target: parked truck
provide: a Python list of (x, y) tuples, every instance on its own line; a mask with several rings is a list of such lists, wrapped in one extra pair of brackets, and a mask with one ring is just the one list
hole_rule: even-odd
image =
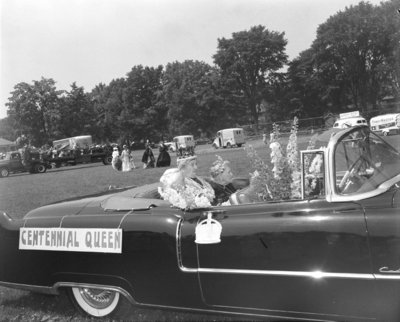
[(241, 147), (245, 142), (244, 132), (242, 128), (228, 128), (230, 129), (225, 129), (218, 131), (216, 137), (213, 142), (213, 144), (212, 144), (214, 148), (222, 148)]
[(103, 162), (103, 164), (107, 165), (111, 164), (112, 158), (112, 147), (107, 145), (94, 145), (91, 135), (82, 135), (53, 141), (53, 148), (48, 151), (45, 158), (52, 165), (57, 168), (63, 165), (74, 165), (81, 163)]
[(4, 158), (0, 160), (0, 177), (8, 177), (12, 173), (24, 172), (35, 173), (44, 173), (50, 167), (49, 163), (44, 160), (41, 153), (38, 151), (30, 151), (28, 147), (19, 151), (15, 151), (7, 152)]

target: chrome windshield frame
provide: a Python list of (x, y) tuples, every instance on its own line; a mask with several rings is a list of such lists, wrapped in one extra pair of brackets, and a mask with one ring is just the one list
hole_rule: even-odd
[[(325, 189), (326, 197), (327, 202), (342, 202), (357, 201), (369, 198), (374, 197), (383, 193), (390, 189), (394, 184), (400, 181), (400, 173), (389, 179), (381, 183), (378, 187), (373, 190), (367, 192), (344, 195), (337, 193), (336, 185), (336, 181), (335, 154), (337, 145), (341, 141), (343, 137), (347, 136), (350, 132), (355, 132), (360, 129), (364, 129), (371, 133), (372, 133), (367, 126), (356, 126), (333, 134), (328, 144), (325, 155), (326, 160), (325, 176), (326, 174), (326, 191)], [(385, 143), (390, 146), (387, 142), (382, 139), (381, 140)]]

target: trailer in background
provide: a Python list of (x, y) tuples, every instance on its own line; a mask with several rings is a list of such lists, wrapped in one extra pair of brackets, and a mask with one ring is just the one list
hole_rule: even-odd
[(75, 165), (79, 163), (104, 162), (102, 163), (106, 165), (111, 164), (112, 158), (112, 147), (104, 145), (102, 146), (93, 144), (92, 135), (82, 135), (53, 141), (53, 149), (46, 155), (46, 160), (56, 168), (66, 165)]
[(392, 134), (399, 134), (400, 132), (400, 113), (389, 113), (391, 114), (387, 114), (376, 116), (370, 119), (370, 127), (372, 131), (379, 133), (385, 136)]

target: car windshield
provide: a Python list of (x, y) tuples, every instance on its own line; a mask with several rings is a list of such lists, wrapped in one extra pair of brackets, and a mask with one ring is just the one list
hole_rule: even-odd
[(376, 135), (368, 130), (368, 128), (358, 128), (341, 138), (337, 144), (335, 152), (335, 171), (337, 192), (344, 195), (356, 193), (364, 193), (378, 188), (381, 184), (399, 174), (400, 172), (400, 153), (395, 149)]

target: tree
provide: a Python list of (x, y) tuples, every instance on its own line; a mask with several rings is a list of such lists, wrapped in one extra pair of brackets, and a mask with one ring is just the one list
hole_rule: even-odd
[[(133, 67), (127, 75), (126, 84), (123, 97), (123, 109), (120, 114), (118, 120), (124, 129), (127, 140), (136, 139), (145, 139), (160, 135), (163, 130), (163, 113), (157, 107), (158, 94), (161, 89), (161, 81), (163, 73), (163, 68), (161, 65), (156, 68), (152, 67), (144, 67), (140, 65)], [(156, 126), (162, 126), (158, 129)]]
[(24, 82), (15, 85), (14, 90), (11, 97), (6, 105), (8, 108), (7, 114), (11, 117), (14, 126), (19, 132), (19, 134), (25, 134), (34, 145), (41, 145), (47, 142), (52, 137), (55, 130), (54, 125), (59, 117), (59, 97), (63, 91), (57, 91), (54, 79), (47, 79), (43, 78), (39, 81), (33, 81), (33, 86)]
[(273, 80), (274, 72), (282, 68), (287, 61), (287, 56), (285, 53), (285, 49), (287, 42), (284, 38), (284, 33), (280, 33), (267, 30), (262, 25), (253, 27), (248, 31), (244, 31), (233, 33), (231, 39), (218, 39), (218, 48), (217, 52), (213, 57), (215, 63), (221, 68), (223, 77), (232, 79), (236, 88), (240, 90), (245, 98), (250, 115), (252, 123), (258, 124), (258, 118), (257, 105), (261, 103), (262, 97), (262, 93), (267, 85)]
[(100, 140), (105, 141), (119, 141), (125, 131), (122, 124), (118, 121), (119, 116), (124, 107), (124, 93), (126, 86), (126, 80), (122, 78), (111, 80), (110, 85), (101, 84), (101, 83), (95, 86), (90, 95), (96, 117), (95, 124), (96, 124), (97, 134)]
[(380, 7), (378, 7), (378, 15), (381, 17), (384, 30), (384, 33), (388, 35), (389, 44), (388, 45), (388, 52), (383, 63), (380, 67), (380, 71), (379, 75), (382, 76), (376, 81), (381, 83), (382, 96), (391, 95), (395, 97), (398, 102), (400, 99), (400, 15), (398, 11), (400, 7), (400, 0), (391, 0), (393, 1), (382, 2)]
[(364, 2), (356, 6), (352, 6), (328, 19), (324, 24), (320, 25), (317, 31), (317, 37), (312, 46), (315, 53), (315, 61), (319, 79), (326, 89), (324, 96), (340, 109), (349, 104), (362, 111), (369, 106), (375, 107), (378, 100), (382, 95), (382, 86), (385, 81), (382, 72), (384, 65), (389, 61), (393, 51), (393, 46), (398, 46), (398, 41), (393, 41), (393, 32), (387, 28), (387, 16), (383, 15), (379, 8)]
[[(60, 100), (60, 107), (59, 112), (60, 118), (58, 121), (57, 138), (69, 137), (87, 134), (89, 133), (93, 135), (96, 133), (96, 116), (94, 112), (94, 107), (89, 95), (85, 92), (83, 87), (78, 87), (75, 82), (71, 86), (71, 90), (64, 95)], [(95, 140), (100, 138), (94, 136)]]
[(307, 117), (311, 117), (320, 116), (322, 112), (326, 111), (328, 107), (322, 98), (321, 93), (325, 90), (321, 85), (315, 69), (315, 56), (314, 52), (311, 48), (300, 53), (298, 57), (290, 61), (287, 75), (288, 81), (288, 95), (289, 105), (292, 110), (296, 111), (298, 116)]
[(14, 128), (13, 123), (10, 116), (7, 117), (2, 119), (0, 119), (0, 138), (3, 138), (12, 141), (14, 141), (18, 135), (18, 131)]
[(188, 134), (192, 134), (196, 136), (204, 135), (209, 136), (217, 129), (230, 122), (230, 117), (226, 109), (227, 105), (221, 91), (221, 78), (218, 70), (203, 62), (187, 60), (182, 63), (179, 62), (169, 63), (166, 67), (163, 79), (163, 86), (162, 97), (165, 107), (168, 112), (167, 117), (169, 124), (169, 136)]

